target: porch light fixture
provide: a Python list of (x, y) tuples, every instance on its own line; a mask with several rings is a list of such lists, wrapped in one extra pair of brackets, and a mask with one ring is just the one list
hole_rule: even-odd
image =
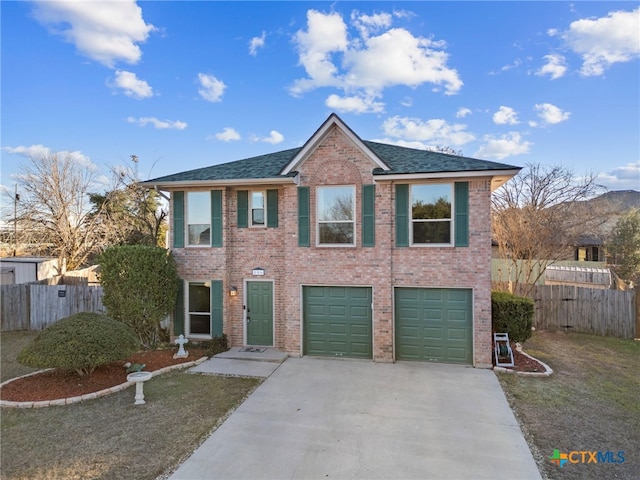
[(230, 288), (229, 295), (232, 296), (237, 296), (238, 294), (238, 292), (237, 287), (233, 286)]

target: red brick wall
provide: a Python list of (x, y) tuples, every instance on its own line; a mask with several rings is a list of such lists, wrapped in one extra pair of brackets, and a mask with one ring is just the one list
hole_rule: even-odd
[[(225, 295), (224, 328), (232, 345), (243, 346), (243, 308), (244, 282), (248, 280), (272, 280), (274, 284), (274, 310), (275, 346), (293, 355), (301, 355), (301, 285), (335, 285), (368, 286), (373, 288), (373, 313), (374, 361), (393, 361), (393, 287), (410, 286), (464, 288), (473, 289), (474, 345), (474, 365), (481, 367), (491, 366), (490, 254), (490, 196), (489, 179), (469, 179), (470, 234), (469, 247), (426, 247), (396, 248), (394, 234), (394, 186), (389, 182), (376, 183), (376, 216), (375, 247), (362, 247), (361, 212), (362, 185), (374, 183), (372, 171), (375, 166), (338, 128), (332, 127), (321, 143), (298, 168), (300, 185), (310, 187), (310, 247), (298, 247), (297, 230), (297, 185), (279, 186), (279, 228), (236, 228), (236, 190), (248, 188), (227, 188), (224, 192), (224, 227), (222, 248), (195, 248), (173, 249), (182, 278), (190, 280), (224, 279), (225, 293), (233, 285), (240, 291), (236, 298)], [(326, 185), (356, 185), (356, 247), (316, 247), (316, 187)], [(265, 268), (265, 277), (252, 277), (252, 268)]]

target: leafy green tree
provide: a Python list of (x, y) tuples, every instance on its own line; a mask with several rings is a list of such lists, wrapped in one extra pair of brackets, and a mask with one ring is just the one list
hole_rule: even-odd
[(110, 246), (100, 256), (100, 281), (104, 289), (103, 302), (110, 316), (131, 326), (138, 336), (142, 345), (147, 349), (155, 348), (160, 338), (160, 322), (175, 306), (179, 285), (179, 280), (174, 259), (170, 253), (159, 247), (139, 245)]
[(114, 361), (124, 359), (138, 350), (139, 344), (137, 337), (130, 327), (105, 315), (91, 312), (82, 312), (60, 320), (40, 332), (18, 355), (18, 362), (24, 365), (36, 368), (55, 368), (75, 370), (79, 375), (88, 375), (98, 366)]
[(640, 281), (640, 210), (636, 209), (631, 209), (620, 217), (617, 222), (605, 247), (615, 271), (623, 280), (630, 281), (637, 285)]

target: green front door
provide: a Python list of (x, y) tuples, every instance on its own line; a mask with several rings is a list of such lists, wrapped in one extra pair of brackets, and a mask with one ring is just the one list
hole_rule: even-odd
[(247, 283), (247, 303), (246, 307), (247, 345), (256, 346), (273, 346), (273, 283), (268, 281), (252, 281)]
[(415, 288), (395, 288), (395, 342), (396, 360), (430, 361), (450, 363), (472, 364), (473, 347), (472, 318), (472, 290), (465, 289)]
[(303, 288), (303, 354), (310, 355), (341, 356), (359, 358), (372, 358), (372, 289), (367, 287), (308, 286)]

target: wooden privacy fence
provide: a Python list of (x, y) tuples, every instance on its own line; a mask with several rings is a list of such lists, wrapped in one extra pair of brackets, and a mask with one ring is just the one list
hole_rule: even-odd
[(534, 325), (537, 329), (550, 330), (565, 329), (571, 331), (623, 338), (634, 338), (640, 332), (636, 332), (636, 294), (633, 290), (625, 291), (586, 288), (564, 285), (540, 285), (534, 287), (528, 296), (535, 300), (535, 308)]
[(2, 331), (31, 330), (41, 330), (54, 323), (58, 320), (73, 314), (86, 311), (91, 312), (104, 313), (105, 309), (102, 303), (103, 288), (83, 285), (54, 285), (20, 284), (18, 285), (6, 285), (0, 286), (0, 322)]

